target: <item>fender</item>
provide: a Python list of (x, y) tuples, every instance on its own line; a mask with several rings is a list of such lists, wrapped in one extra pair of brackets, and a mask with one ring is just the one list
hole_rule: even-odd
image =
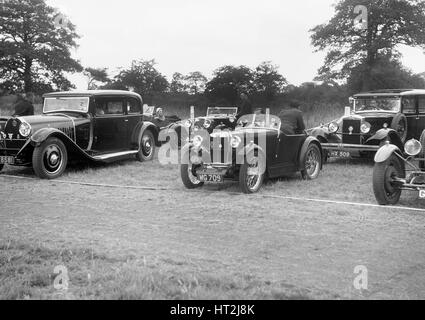
[(387, 143), (379, 149), (375, 156), (375, 162), (377, 163), (381, 163), (386, 161), (390, 158), (393, 153), (397, 153), (400, 155), (402, 154), (401, 150), (395, 145), (388, 143)]
[(259, 145), (252, 143), (250, 144), (249, 144), (242, 149), (239, 150), (237, 154), (238, 158), (244, 159), (246, 155), (250, 154), (249, 153), (254, 151), (257, 150), (267, 159), (266, 154), (263, 148), (262, 149)]
[(367, 140), (367, 143), (374, 140), (381, 141), (387, 138), (391, 130), (393, 131), (395, 130), (389, 129), (381, 129), (375, 133), (372, 137)]
[(307, 150), (310, 145), (313, 144), (317, 145), (320, 151), (322, 156), (321, 167), (320, 169), (322, 170), (323, 168), (323, 156), (324, 154), (323, 149), (319, 140), (316, 138), (312, 136), (308, 136), (301, 148), (299, 156), (299, 163), (298, 165), (300, 170), (302, 168), (302, 164), (305, 162), (307, 154)]
[[(146, 130), (151, 130), (154, 136), (157, 148), (158, 147), (162, 146), (158, 139), (159, 135), (159, 131), (156, 125), (151, 122), (140, 122), (136, 127), (136, 128), (133, 134), (133, 140), (134, 145), (137, 145), (140, 150), (140, 144), (142, 137)], [(136, 137), (138, 139), (134, 139)]]
[(90, 160), (94, 161), (94, 159), (83, 150), (72, 140), (65, 134), (61, 131), (57, 129), (53, 128), (43, 128), (34, 133), (24, 147), (20, 152), (21, 153), (24, 149), (30, 145), (35, 148), (38, 147), (49, 138), (53, 137), (61, 139), (67, 148), (68, 151), (71, 150)]
[(328, 141), (328, 140), (327, 136), (329, 135), (328, 130), (320, 127), (319, 128), (315, 128), (310, 131), (309, 135), (314, 137), (320, 141), (322, 143), (327, 143)]

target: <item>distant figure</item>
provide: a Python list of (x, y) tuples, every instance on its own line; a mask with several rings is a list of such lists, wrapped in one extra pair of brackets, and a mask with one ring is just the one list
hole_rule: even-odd
[(281, 127), (283, 132), (288, 135), (302, 134), (306, 129), (303, 117), (302, 111), (299, 110), (300, 104), (296, 101), (290, 101), (289, 107), (285, 107), (281, 112), (278, 117), (282, 120), (282, 125)]
[(242, 93), (240, 97), (242, 101), (242, 103), (239, 109), (239, 112), (237, 116), (238, 119), (245, 115), (248, 115), (253, 114), (253, 107), (246, 93)]
[(17, 117), (28, 116), (34, 115), (34, 107), (33, 105), (34, 97), (32, 93), (27, 93), (29, 94), (18, 94), (16, 104), (15, 102), (14, 108), (14, 112), (13, 117)]

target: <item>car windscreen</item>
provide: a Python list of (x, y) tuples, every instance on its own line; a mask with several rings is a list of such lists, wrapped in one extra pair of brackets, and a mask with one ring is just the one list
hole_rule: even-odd
[(227, 117), (232, 116), (236, 116), (238, 109), (237, 107), (218, 107), (214, 108), (208, 108), (207, 115), (208, 116), (225, 116)]
[(269, 116), (262, 114), (254, 114), (250, 115), (245, 115), (241, 117), (238, 121), (237, 125), (236, 130), (249, 127), (252, 128), (261, 128), (279, 130), (281, 127), (281, 120), (278, 116), (270, 115)]
[(88, 112), (89, 106), (89, 97), (57, 97), (53, 98), (45, 98), (44, 102), (43, 113), (60, 112), (68, 111), (75, 112), (84, 112), (84, 113)]
[(355, 100), (355, 112), (370, 111), (381, 111), (398, 112), (400, 111), (401, 101), (400, 97), (362, 97)]

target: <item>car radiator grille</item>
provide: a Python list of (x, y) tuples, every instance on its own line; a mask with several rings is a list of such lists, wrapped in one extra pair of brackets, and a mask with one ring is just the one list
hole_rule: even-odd
[[(342, 142), (345, 144), (361, 144), (361, 132), (360, 134), (361, 121), (359, 120), (345, 120), (343, 121), (342, 134)], [(351, 128), (352, 130), (349, 129)]]
[(230, 141), (229, 138), (221, 138), (219, 144), (217, 140), (214, 145), (214, 139), (211, 139), (211, 159), (212, 163), (221, 164), (227, 164), (232, 162), (232, 149), (230, 145)]

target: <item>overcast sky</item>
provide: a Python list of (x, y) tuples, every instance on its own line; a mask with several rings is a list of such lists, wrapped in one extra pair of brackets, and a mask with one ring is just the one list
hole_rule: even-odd
[[(210, 78), (214, 70), (223, 65), (246, 65), (253, 68), (263, 61), (270, 61), (280, 66), (280, 72), (292, 83), (297, 85), (304, 82), (312, 81), (323, 61), (324, 53), (314, 53), (311, 45), (309, 30), (318, 24), (324, 23), (332, 17), (334, 0), (264, 0), (260, 1), (242, 0), (105, 0), (48, 0), (49, 4), (60, 9), (77, 27), (77, 31), (81, 36), (75, 56), (86, 67), (107, 67), (113, 75), (119, 67), (128, 67), (133, 59), (156, 59), (158, 70), (170, 79), (174, 72), (188, 73), (194, 71), (200, 71)], [(425, 72), (425, 56), (421, 49), (404, 49), (404, 64), (416, 72)], [(77, 77), (71, 78), (82, 89), (86, 84)]]

